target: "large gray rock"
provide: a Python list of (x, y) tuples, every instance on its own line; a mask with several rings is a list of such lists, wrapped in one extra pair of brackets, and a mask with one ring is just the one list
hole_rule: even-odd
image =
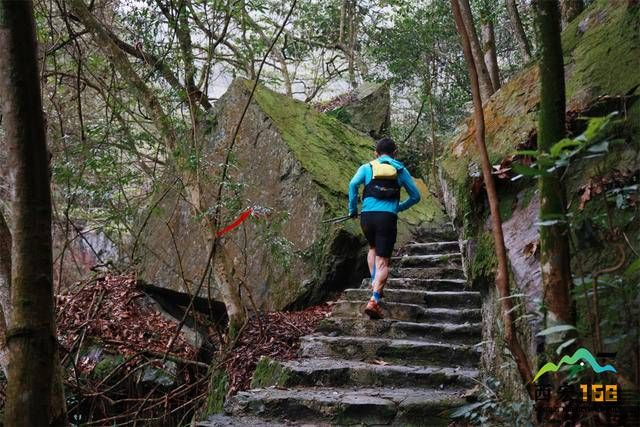
[[(260, 206), (269, 210), (269, 215), (261, 218), (251, 218), (222, 238), (216, 266), (222, 269), (247, 306), (253, 305), (247, 293), (260, 309), (279, 309), (318, 301), (332, 293), (358, 283), (367, 273), (364, 251), (365, 243), (357, 221), (350, 220), (336, 225), (322, 223), (328, 218), (347, 214), (348, 182), (360, 164), (370, 160), (372, 140), (334, 118), (317, 112), (305, 104), (275, 93), (259, 85), (247, 111), (234, 146), (226, 191), (223, 200), (225, 213), (223, 223), (228, 225), (246, 206)], [(158, 192), (158, 203), (142, 232), (137, 255), (141, 261), (140, 278), (157, 286), (192, 294), (205, 271), (211, 240), (211, 231), (193, 208), (193, 191), (170, 177)], [(199, 204), (213, 211), (216, 203), (217, 180), (230, 140), (249, 95), (253, 83), (237, 79), (217, 105), (214, 128), (207, 134), (200, 164), (200, 181)], [(419, 184), (425, 201), (400, 216), (399, 243), (406, 242), (417, 227), (442, 214), (420, 180)], [(200, 295), (219, 299), (215, 275), (208, 275)]]
[(350, 102), (332, 111), (340, 118), (355, 128), (376, 139), (388, 134), (388, 130), (390, 125), (390, 96), (389, 85), (387, 82), (381, 83), (365, 82), (354, 91)]

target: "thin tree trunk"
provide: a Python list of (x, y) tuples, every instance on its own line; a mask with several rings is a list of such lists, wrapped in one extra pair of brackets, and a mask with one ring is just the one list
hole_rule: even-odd
[(561, 0), (561, 23), (563, 29), (580, 14), (584, 9), (584, 0)]
[(530, 363), (518, 339), (513, 317), (513, 301), (510, 297), (508, 263), (501, 222), (498, 198), (492, 174), (492, 168), (488, 156), (485, 140), (484, 115), (480, 94), (478, 74), (473, 61), (470, 39), (464, 29), (464, 22), (457, 0), (450, 0), (456, 24), (461, 35), (463, 48), (469, 71), (475, 116), (475, 142), (480, 154), (481, 163), (491, 214), (492, 228), (498, 265), (496, 277), (496, 286), (500, 296), (505, 339), (508, 347), (514, 358), (523, 382), (531, 398), (534, 399), (534, 393), (532, 380), (533, 376)]
[(4, 423), (11, 426), (43, 426), (64, 424), (66, 417), (52, 419), (52, 394), (54, 377), (58, 372), (56, 365), (56, 344), (54, 320), (51, 220), (52, 215), (48, 157), (37, 64), (37, 51), (32, 1), (0, 0), (0, 87), (6, 142), (8, 149), (13, 180), (12, 209), (12, 249), (11, 295), (12, 315), (6, 338), (10, 360)]
[(213, 259), (213, 272), (216, 283), (218, 284), (221, 297), (225, 304), (228, 318), (228, 336), (229, 340), (233, 340), (246, 320), (246, 313), (239, 294), (239, 287), (234, 287), (229, 280), (222, 256), (222, 254)]
[(501, 86), (499, 70), (497, 59), (494, 28), (492, 19), (488, 18), (482, 20), (481, 29), (484, 58), (494, 90), (498, 90)]
[(355, 68), (356, 64), (355, 53), (356, 36), (357, 32), (357, 0), (349, 0), (349, 13), (348, 17), (349, 21), (349, 32), (348, 57), (349, 80), (353, 89), (357, 88), (357, 82)]
[(126, 55), (110, 36), (109, 32), (105, 30), (100, 22), (89, 11), (83, 0), (67, 0), (68, 6), (92, 34), (105, 55), (109, 58), (120, 75), (127, 83), (133, 93), (145, 107), (155, 126), (161, 134), (162, 139), (170, 156), (177, 148), (177, 135), (169, 117), (163, 109), (159, 100), (133, 68)]
[(6, 377), (8, 377), (8, 350), (5, 343), (5, 336), (8, 329), (11, 325), (9, 324), (11, 317), (11, 306), (10, 301), (11, 295), (10, 291), (11, 283), (11, 247), (12, 243), (11, 234), (3, 215), (0, 211), (0, 306), (1, 310), (0, 315), (0, 365)]
[[(540, 258), (542, 274), (544, 302), (547, 310), (546, 321), (548, 327), (557, 324), (574, 324), (570, 294), (571, 282), (569, 240), (569, 232), (566, 220), (566, 200), (564, 186), (556, 174), (541, 176), (540, 183), (540, 193), (541, 199), (540, 216), (541, 220), (555, 220), (554, 224), (540, 227)], [(549, 148), (565, 136), (565, 96), (564, 67), (560, 33), (560, 14), (557, 1), (536, 0), (537, 20), (541, 56), (540, 63), (540, 104), (537, 141), (539, 152), (548, 152)]]
[(532, 57), (530, 43), (526, 35), (517, 7), (516, 0), (506, 0), (506, 6), (508, 14), (517, 43), (525, 62), (530, 62)]
[(493, 86), (486, 64), (484, 60), (484, 56), (474, 24), (474, 19), (470, 7), (469, 0), (457, 0), (462, 19), (463, 25), (459, 30), (460, 32), (464, 31), (470, 42), (472, 54), (472, 59), (478, 74), (481, 99), (484, 104), (496, 90)]

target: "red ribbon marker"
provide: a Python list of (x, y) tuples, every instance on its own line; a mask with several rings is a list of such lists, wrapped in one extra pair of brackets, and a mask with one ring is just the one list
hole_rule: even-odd
[(237, 227), (243, 222), (251, 215), (253, 211), (253, 210), (252, 206), (245, 211), (233, 222), (224, 228), (220, 230), (216, 233), (216, 237), (220, 237), (230, 231)]

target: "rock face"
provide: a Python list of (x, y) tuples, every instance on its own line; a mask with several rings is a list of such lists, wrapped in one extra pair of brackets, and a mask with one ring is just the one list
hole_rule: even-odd
[[(477, 368), (480, 356), (475, 344), (480, 340), (480, 293), (465, 290), (465, 279), (461, 269), (460, 246), (450, 226), (445, 226), (430, 238), (425, 234), (421, 243), (408, 244), (400, 251), (405, 254), (392, 260), (393, 277), (386, 285), (381, 306), (386, 317), (382, 320), (370, 320), (361, 313), (370, 295), (371, 280), (365, 279), (359, 288), (347, 289), (335, 305), (331, 316), (321, 322), (315, 334), (301, 338), (300, 359), (283, 362), (262, 358), (254, 372), (251, 390), (234, 395), (224, 405), (225, 414), (216, 415), (198, 425), (205, 427), (311, 425), (323, 426), (343, 425), (444, 426), (451, 424), (449, 416), (454, 409), (466, 403), (464, 394), (477, 383), (479, 375)], [(441, 271), (451, 271), (456, 280), (442, 275)], [(432, 241), (443, 238), (447, 241)]]
[[(239, 288), (244, 303), (251, 304), (248, 292), (256, 305), (264, 309), (280, 309), (320, 300), (328, 294), (342, 289), (366, 275), (363, 239), (357, 222), (352, 220), (333, 225), (322, 221), (346, 213), (349, 181), (359, 165), (370, 160), (372, 140), (332, 117), (318, 113), (305, 104), (285, 97), (259, 86), (243, 120), (232, 152), (228, 180), (223, 200), (226, 225), (250, 205), (268, 209), (268, 215), (249, 219), (222, 238), (218, 256), (230, 281)], [(211, 233), (192, 208), (193, 191), (179, 187), (174, 178), (167, 178), (165, 186), (158, 191), (158, 203), (141, 234), (138, 255), (141, 259), (140, 278), (157, 286), (190, 293), (200, 281), (207, 263)], [(216, 107), (216, 122), (207, 137), (200, 162), (201, 177), (199, 203), (211, 211), (215, 209), (217, 182), (230, 140), (252, 88), (250, 81), (236, 80)], [(399, 241), (406, 241), (420, 225), (441, 216), (437, 204), (419, 182), (425, 200), (401, 217)], [(217, 298), (215, 279), (207, 276), (201, 295)]]
[[(578, 247), (572, 254), (572, 268), (575, 276), (592, 273), (605, 266), (614, 265), (620, 256), (618, 249), (624, 242), (612, 242), (605, 221), (599, 221), (609, 209), (629, 235), (640, 236), (640, 223), (624, 221), (624, 199), (620, 203), (620, 209), (599, 200), (584, 201), (584, 188), (595, 182), (620, 179), (619, 187), (630, 186), (640, 171), (637, 147), (640, 142), (640, 73), (640, 8), (622, 2), (599, 0), (594, 2), (563, 31), (562, 42), (564, 51), (568, 126), (573, 137), (580, 134), (587, 125), (583, 117), (602, 117), (613, 111), (623, 112), (617, 125), (606, 138), (620, 138), (602, 157), (575, 159), (565, 173), (568, 207)], [(483, 290), (483, 318), (492, 320), (483, 324), (483, 367), (486, 372), (499, 379), (512, 396), (525, 395), (514, 367), (504, 370), (502, 325), (499, 319), (500, 311), (493, 280), (495, 259), (489, 227), (488, 211), (479, 180), (473, 173), (480, 161), (474, 142), (474, 119), (470, 116), (460, 127), (451, 140), (441, 165), (440, 173), (447, 212), (469, 241), (465, 261), (466, 271), (486, 273), (483, 281), (491, 288)], [(504, 178), (497, 183), (499, 193), (503, 228), (513, 279), (512, 293), (524, 294), (517, 317), (527, 318), (527, 322), (520, 322), (525, 349), (530, 353), (530, 359), (535, 361), (535, 334), (541, 329), (539, 305), (542, 298), (541, 277), (537, 252), (539, 200), (535, 180), (520, 179), (514, 182)], [(534, 64), (513, 77), (484, 106), (486, 125), (486, 142), (491, 162), (498, 164), (521, 148), (535, 148), (539, 91), (538, 65)], [(638, 258), (627, 249), (626, 260)], [(622, 345), (618, 347), (619, 354), (625, 354), (628, 348)], [(586, 308), (578, 302), (578, 311)], [(618, 333), (611, 327), (612, 335)]]
[(329, 113), (335, 115), (344, 122), (372, 137), (376, 140), (387, 134), (390, 124), (390, 93), (388, 83), (380, 83), (366, 82), (361, 85), (353, 92), (352, 101), (336, 109)]

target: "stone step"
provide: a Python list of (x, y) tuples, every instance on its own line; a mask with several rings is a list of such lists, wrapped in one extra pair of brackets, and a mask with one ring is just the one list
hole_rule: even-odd
[[(264, 419), (276, 419), (296, 422), (309, 421), (316, 425), (323, 425), (323, 421), (332, 425), (416, 425), (416, 421), (425, 426), (446, 426), (450, 421), (448, 416), (451, 411), (465, 403), (462, 390), (436, 390), (413, 388), (359, 388), (355, 389), (307, 387), (281, 390), (276, 388), (258, 389), (239, 393), (228, 400), (225, 405), (225, 410), (229, 415), (242, 416), (258, 416)], [(300, 423), (292, 425), (310, 425)]]
[(300, 353), (302, 357), (334, 357), (352, 360), (366, 360), (377, 358), (389, 363), (399, 363), (426, 366), (445, 366), (449, 367), (464, 366), (471, 367), (476, 366), (479, 360), (480, 353), (474, 346), (447, 344), (413, 340), (349, 336), (342, 336), (332, 337), (314, 334), (301, 338)]
[(391, 268), (410, 267), (422, 267), (426, 268), (433, 267), (441, 267), (462, 268), (462, 258), (460, 253), (446, 253), (444, 254), (416, 255), (407, 255), (396, 257), (392, 257), (391, 262)]
[[(387, 289), (386, 286), (383, 292), (383, 301), (387, 303), (392, 302), (414, 304), (420, 304), (426, 307), (459, 308), (479, 308), (481, 301), (479, 292), (469, 291), (430, 291), (403, 289)], [(346, 289), (343, 294), (343, 299), (350, 301), (365, 301), (370, 298), (372, 293), (370, 289), (364, 289)]]
[(465, 279), (464, 271), (459, 267), (395, 267), (390, 270), (390, 277), (395, 278), (409, 278), (432, 279)]
[[(427, 322), (431, 323), (440, 322), (456, 323), (477, 322), (481, 321), (481, 309), (429, 308), (422, 305), (401, 303), (387, 302), (383, 299), (380, 304), (383, 314), (385, 318), (413, 322)], [(339, 300), (334, 303), (332, 313), (333, 316), (351, 318), (356, 317), (365, 317), (364, 310), (368, 300), (355, 301)]]
[(434, 242), (451, 241), (457, 240), (458, 236), (451, 224), (447, 224), (445, 227), (437, 226), (433, 228), (428, 228), (422, 227), (414, 231), (414, 238), (418, 241), (426, 243)]
[(386, 338), (421, 340), (436, 342), (445, 342), (455, 344), (475, 344), (481, 341), (481, 323), (452, 324), (448, 323), (425, 323), (407, 322), (388, 319), (383, 319), (374, 321), (363, 318), (347, 318), (329, 317), (321, 321), (316, 329), (317, 332), (332, 336), (372, 336)]
[(410, 255), (423, 255), (447, 253), (460, 253), (460, 246), (458, 240), (443, 242), (419, 243), (409, 243), (402, 247), (400, 251), (405, 254)]
[[(404, 278), (399, 278), (389, 277), (385, 286), (385, 290), (396, 289), (410, 289), (432, 291), (464, 291), (466, 283), (466, 279), (426, 279)], [(371, 279), (367, 278), (362, 281), (361, 287), (365, 289), (371, 289)]]
[[(206, 421), (195, 422), (195, 427), (274, 427), (297, 426), (305, 425), (306, 426), (311, 426), (307, 423), (303, 424), (285, 421), (279, 421), (266, 419), (253, 416), (232, 416), (220, 414), (210, 416)], [(331, 427), (329, 423), (315, 424), (314, 422), (313, 427)]]
[(410, 387), (418, 388), (430, 387), (442, 390), (451, 388), (470, 387), (474, 385), (479, 374), (477, 370), (458, 368), (413, 366), (385, 364), (385, 362), (345, 360), (323, 357), (325, 358), (306, 358), (283, 362), (265, 359), (261, 363), (269, 363), (269, 371), (277, 372), (276, 381), (260, 384), (261, 387), (268, 386), (276, 386), (289, 388), (299, 386), (310, 387), (314, 386), (335, 387)]

